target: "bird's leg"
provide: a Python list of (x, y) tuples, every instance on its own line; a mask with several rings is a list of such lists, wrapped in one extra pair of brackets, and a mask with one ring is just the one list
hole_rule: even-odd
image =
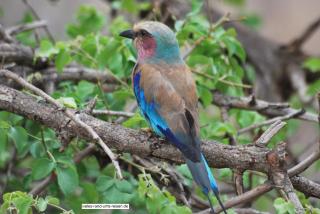
[(207, 196), (210, 206), (211, 210), (210, 211), (211, 214), (215, 214), (212, 202), (211, 201), (209, 194), (207, 194)]

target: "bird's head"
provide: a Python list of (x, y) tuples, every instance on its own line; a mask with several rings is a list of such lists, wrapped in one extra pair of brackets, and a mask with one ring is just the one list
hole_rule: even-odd
[(120, 33), (120, 36), (132, 39), (137, 50), (138, 54), (138, 60), (140, 64), (144, 62), (149, 63), (158, 63), (162, 61), (166, 63), (171, 64), (182, 63), (183, 61), (181, 57), (178, 43), (174, 33), (168, 26), (159, 22), (151, 21), (146, 21), (135, 24), (132, 30), (127, 30)]

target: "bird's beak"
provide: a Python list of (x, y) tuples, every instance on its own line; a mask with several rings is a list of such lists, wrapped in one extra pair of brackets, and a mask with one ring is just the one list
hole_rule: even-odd
[(135, 37), (134, 31), (132, 30), (127, 30), (122, 32), (118, 35), (124, 37), (131, 39), (134, 39)]

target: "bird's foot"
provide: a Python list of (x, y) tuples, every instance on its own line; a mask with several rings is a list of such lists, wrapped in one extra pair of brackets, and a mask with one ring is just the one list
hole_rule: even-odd
[(141, 131), (145, 132), (147, 135), (149, 140), (152, 136), (153, 137), (156, 136), (152, 129), (148, 127), (144, 127), (146, 128), (141, 128)]

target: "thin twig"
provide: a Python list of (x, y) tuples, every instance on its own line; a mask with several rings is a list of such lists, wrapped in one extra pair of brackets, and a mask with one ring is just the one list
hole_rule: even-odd
[(21, 85), (22, 86), (28, 89), (36, 94), (40, 96), (64, 112), (72, 121), (76, 123), (82, 127), (90, 134), (93, 141), (98, 143), (109, 157), (114, 165), (119, 178), (122, 179), (122, 175), (119, 164), (116, 157), (110, 149), (102, 140), (99, 136), (93, 129), (93, 128), (88, 125), (79, 119), (73, 112), (66, 108), (60, 103), (44, 92), (38, 88), (29, 83), (21, 77), (15, 74), (8, 70), (0, 70), (0, 74), (15, 81)]
[(12, 37), (7, 33), (1, 24), (0, 25), (0, 41), (2, 40), (7, 43), (13, 43), (14, 41)]
[(275, 134), (279, 132), (281, 128), (285, 126), (286, 124), (286, 122), (282, 122), (281, 120), (278, 120), (272, 124), (255, 142), (256, 145), (262, 146), (266, 146), (267, 144)]
[(95, 116), (102, 115), (117, 116), (128, 117), (126, 118), (134, 116), (134, 113), (130, 112), (121, 111), (105, 110), (100, 110), (96, 109), (98, 110), (93, 110), (92, 114)]
[(253, 87), (250, 85), (239, 83), (238, 83), (232, 81), (226, 80), (224, 79), (228, 76), (223, 76), (217, 79), (210, 75), (203, 72), (199, 71), (195, 69), (191, 69), (192, 72), (196, 74), (204, 77), (213, 81), (218, 81), (227, 85), (231, 85), (230, 86), (243, 88), (250, 89)]
[[(252, 189), (248, 191), (241, 195), (235, 197), (231, 199), (224, 203), (224, 207), (227, 209), (247, 202), (252, 200), (270, 191), (273, 187), (271, 183), (272, 182), (266, 182), (266, 183)], [(206, 210), (196, 213), (198, 214), (205, 214), (210, 213), (210, 209), (206, 209)], [(221, 207), (218, 207), (214, 210), (218, 213), (222, 211)]]
[[(291, 177), (299, 174), (303, 172), (316, 161), (320, 159), (320, 140), (318, 140), (318, 144), (316, 150), (312, 154), (307, 157), (302, 161), (290, 169), (289, 168), (288, 173), (289, 177)], [(317, 96), (318, 103), (319, 109), (319, 126), (320, 124), (320, 93), (318, 93)]]
[[(41, 19), (37, 12), (36, 11), (33, 7), (28, 0), (23, 0), (24, 4), (26, 5), (33, 15), (39, 22)], [(45, 26), (44, 29), (47, 35), (52, 43), (55, 43), (54, 37), (53, 37), (48, 28), (48, 26)]]
[(297, 117), (299, 115), (304, 113), (305, 112), (303, 109), (299, 112), (292, 112), (287, 115), (283, 116), (281, 116), (269, 119), (270, 120), (262, 121), (264, 122), (254, 124), (239, 130), (237, 133), (239, 135), (252, 130), (255, 129), (265, 126), (269, 125), (276, 122), (277, 121), (283, 121), (288, 120), (292, 118)]
[(299, 37), (295, 39), (291, 42), (289, 43), (288, 47), (294, 50), (298, 50), (302, 48), (301, 47), (314, 33), (320, 25), (320, 17), (318, 17), (312, 24), (307, 27)]
[[(320, 152), (319, 148), (320, 146), (317, 149), (318, 150), (312, 153), (312, 154), (307, 157), (302, 161), (288, 170), (289, 177), (291, 177), (295, 175), (299, 174), (303, 172), (316, 161), (319, 160), (320, 156)], [(319, 146), (320, 144), (320, 142), (319, 141)]]
[(29, 23), (13, 26), (6, 29), (7, 34), (10, 35), (15, 35), (22, 32), (32, 30), (38, 28), (42, 28), (47, 26), (47, 22), (44, 20), (38, 20), (40, 21), (36, 21)]

